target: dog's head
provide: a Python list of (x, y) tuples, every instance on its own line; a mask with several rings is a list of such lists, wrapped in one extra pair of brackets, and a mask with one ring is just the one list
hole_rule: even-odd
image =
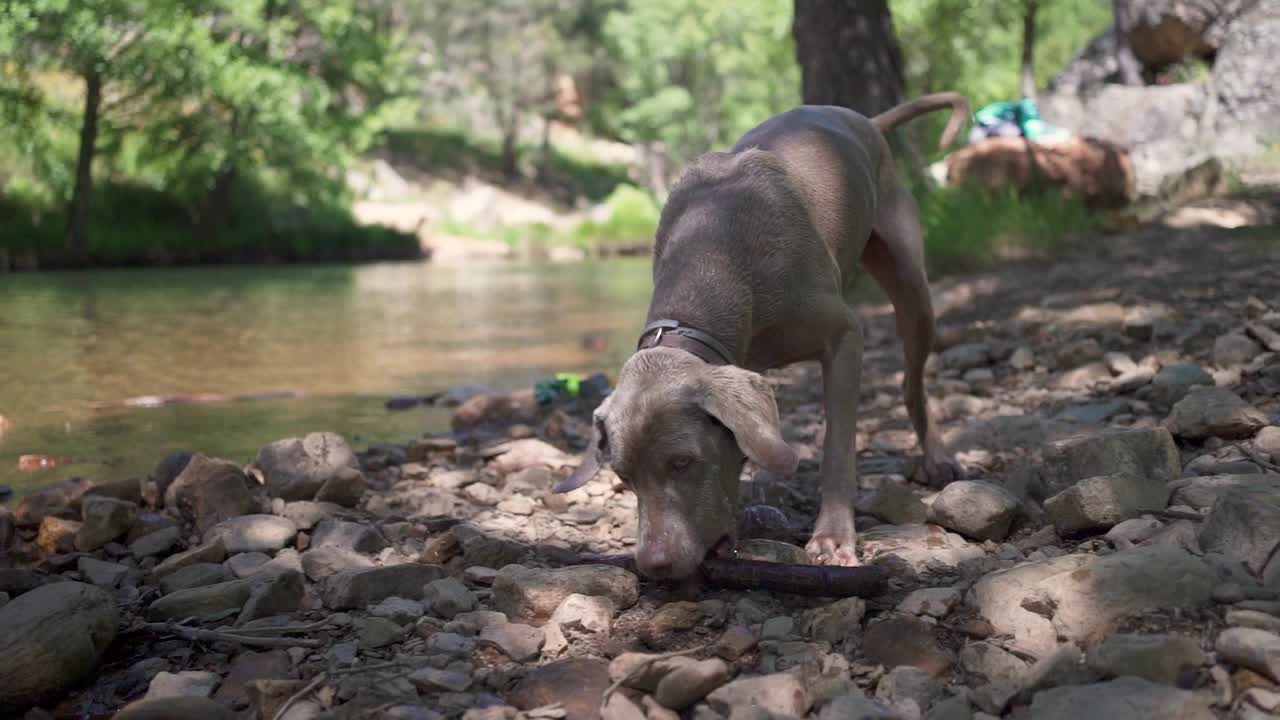
[(781, 436), (778, 410), (771, 390), (762, 375), (734, 366), (712, 366), (681, 350), (658, 347), (636, 353), (623, 365), (615, 391), (594, 411), (592, 444), (577, 469), (555, 489), (562, 493), (581, 487), (605, 467), (612, 469), (637, 496), (639, 516), (636, 560), (639, 571), (651, 577), (679, 579), (692, 575), (709, 551), (736, 538), (739, 475), (747, 458), (773, 473), (788, 474), (795, 471), (798, 458)]

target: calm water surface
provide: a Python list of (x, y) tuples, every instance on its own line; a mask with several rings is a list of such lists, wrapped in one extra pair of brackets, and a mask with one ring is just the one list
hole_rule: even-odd
[[(640, 331), (651, 285), (647, 258), (573, 264), (438, 266), (422, 263), (266, 268), (242, 267), (0, 275), (0, 411), (13, 425), (0, 436), (0, 482), (19, 491), (74, 475), (110, 480), (146, 474), (167, 451), (196, 450), (247, 463), (260, 446), (275, 439), (314, 430), (333, 430), (361, 445), (379, 441), (406, 441), (424, 432), (448, 428), (448, 410), (423, 407), (392, 413), (383, 404), (392, 395), (430, 393), (465, 383), (517, 388), (558, 371), (615, 373)], [(148, 408), (129, 407), (125, 401), (142, 396), (213, 393), (231, 396), (284, 392), (306, 394), (303, 398), (251, 400)], [(71, 456), (87, 463), (34, 473), (16, 470), (22, 454)], [(586, 335), (604, 337), (605, 349), (587, 349)]]

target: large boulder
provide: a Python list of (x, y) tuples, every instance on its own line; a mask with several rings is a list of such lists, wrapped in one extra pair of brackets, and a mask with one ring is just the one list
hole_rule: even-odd
[(1250, 4), (1245, 0), (1124, 0), (1116, 4), (1117, 15), (1116, 20), (1138, 60), (1149, 68), (1158, 69), (1188, 58), (1210, 58), (1224, 41), (1227, 27), (1244, 6)]
[(164, 496), (164, 507), (176, 510), (202, 532), (225, 520), (254, 512), (256, 504), (249, 490), (248, 479), (238, 466), (228, 461), (208, 457), (198, 452), (192, 456), (179, 474), (167, 487)]
[(107, 592), (92, 585), (78, 582), (58, 582), (36, 588), (22, 595), (0, 608), (0, 704), (0, 710), (18, 710), (55, 699), (96, 667), (103, 654), (115, 637), (117, 616), (114, 602)]
[(351, 470), (360, 469), (354, 452), (344, 438), (332, 432), (315, 432), (304, 436), (280, 440), (260, 449), (255, 463), (263, 473), (270, 494), (288, 500), (313, 500), (324, 485)]

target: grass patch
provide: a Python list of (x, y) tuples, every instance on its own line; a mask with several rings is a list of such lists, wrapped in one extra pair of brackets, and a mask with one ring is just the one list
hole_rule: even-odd
[(925, 235), (926, 254), (931, 265), (942, 271), (974, 269), (998, 259), (1051, 251), (1070, 238), (1098, 230), (1099, 217), (1079, 200), (1052, 193), (1024, 194), (1015, 190), (985, 191), (962, 187), (936, 189), (922, 197), (920, 203)]
[[(349, 261), (414, 258), (421, 253), (416, 236), (384, 227), (359, 225), (346, 209), (334, 206), (304, 207), (283, 201), (249, 182), (242, 183), (227, 218), (218, 218), (217, 233), (207, 232), (194, 222), (187, 208), (173, 195), (141, 185), (103, 182), (97, 185), (91, 206), (88, 265), (102, 266), (175, 265), (260, 262)], [(61, 207), (12, 193), (0, 198), (0, 271), (13, 267), (32, 269), (70, 266), (64, 247), (65, 216)]]

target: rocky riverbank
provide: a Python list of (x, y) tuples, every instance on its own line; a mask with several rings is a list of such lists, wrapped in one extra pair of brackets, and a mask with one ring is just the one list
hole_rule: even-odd
[[(197, 453), (165, 457), (147, 479), (97, 484), (88, 479), (47, 487), (0, 512), (0, 716), (34, 718), (503, 718), (611, 718), (931, 718), (1267, 718), (1280, 714), (1280, 312), (1276, 269), (1260, 260), (1257, 233), (1162, 228), (1084, 249), (1078, 256), (939, 284), (936, 301), (943, 323), (930, 383), (945, 435), (970, 477), (935, 493), (909, 483), (913, 439), (897, 388), (902, 369), (888, 306), (866, 306), (867, 355), (859, 424), (861, 556), (893, 571), (888, 593), (864, 600), (663, 588), (613, 567), (574, 565), (577, 552), (628, 552), (635, 537), (634, 498), (606, 473), (573, 494), (551, 495), (548, 489), (576, 463), (593, 398), (538, 407), (531, 392), (469, 398), (456, 410), (453, 434), (355, 450), (337, 435), (317, 433), (270, 443), (247, 466)], [(802, 365), (772, 374), (789, 439), (804, 458), (795, 479), (745, 471), (741, 550), (756, 557), (796, 561), (816, 507), (821, 418), (817, 367)]]

